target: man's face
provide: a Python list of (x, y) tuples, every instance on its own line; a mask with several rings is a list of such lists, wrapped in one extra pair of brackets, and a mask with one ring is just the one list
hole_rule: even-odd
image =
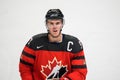
[(60, 19), (48, 19), (46, 24), (49, 31), (49, 33), (52, 37), (56, 38), (57, 37), (61, 34), (61, 30), (63, 26), (62, 20)]

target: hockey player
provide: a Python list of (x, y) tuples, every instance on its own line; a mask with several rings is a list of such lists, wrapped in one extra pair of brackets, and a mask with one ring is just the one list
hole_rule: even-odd
[(19, 69), (21, 77), (21, 80), (85, 80), (86, 78), (87, 70), (84, 53), (82, 43), (75, 37), (65, 34), (61, 33), (64, 23), (64, 16), (61, 11), (60, 9), (50, 9), (47, 13), (45, 17), (46, 19), (46, 25), (48, 33), (44, 33), (33, 36), (28, 42), (25, 46), (23, 50), (20, 58)]

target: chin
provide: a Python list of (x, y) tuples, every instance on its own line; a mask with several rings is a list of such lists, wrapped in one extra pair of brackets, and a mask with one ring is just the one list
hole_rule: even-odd
[(58, 34), (49, 34), (54, 38), (56, 38), (60, 36), (60, 33), (56, 33)]
[(60, 36), (59, 34), (57, 35), (52, 35), (53, 38), (56, 38)]

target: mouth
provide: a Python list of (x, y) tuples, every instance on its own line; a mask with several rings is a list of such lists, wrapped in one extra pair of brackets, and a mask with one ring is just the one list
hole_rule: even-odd
[(59, 30), (53, 30), (53, 32), (57, 32)]
[(52, 37), (57, 38), (60, 34), (59, 30), (55, 29), (50, 32), (50, 33)]

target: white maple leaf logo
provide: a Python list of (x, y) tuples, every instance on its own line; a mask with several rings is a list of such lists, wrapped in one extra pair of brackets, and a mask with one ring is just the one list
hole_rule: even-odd
[[(48, 60), (48, 64), (44, 66), (45, 65), (41, 65), (41, 69), (43, 70), (39, 71), (47, 78), (49, 78), (58, 77), (56, 75), (59, 75), (59, 78), (64, 75), (68, 72), (67, 67), (67, 65), (62, 65), (62, 61), (58, 61), (56, 57), (54, 57), (52, 61)], [(48, 74), (48, 72), (49, 72), (49, 73)], [(60, 74), (58, 74), (58, 73), (59, 73)]]

